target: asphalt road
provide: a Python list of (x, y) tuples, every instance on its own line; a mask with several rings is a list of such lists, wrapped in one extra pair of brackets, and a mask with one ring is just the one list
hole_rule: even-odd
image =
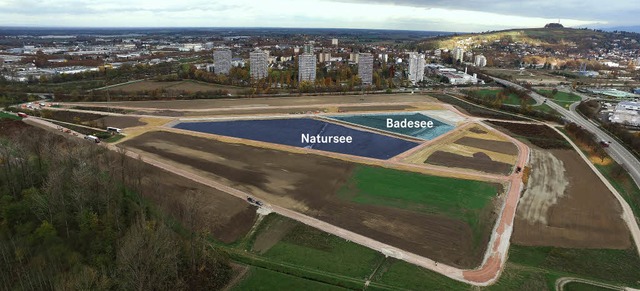
[[(617, 162), (623, 166), (631, 176), (635, 183), (640, 187), (640, 162), (634, 155), (615, 139), (598, 127), (595, 123), (584, 118), (576, 112), (577, 102), (571, 105), (569, 110), (568, 110), (553, 102), (550, 101), (545, 103), (558, 112), (568, 120), (577, 124), (592, 133), (600, 140), (610, 141), (611, 143), (609, 147), (604, 150)], [(525, 88), (517, 84), (504, 80), (498, 78), (492, 77), (497, 83), (523, 90), (527, 90)], [(531, 92), (530, 96), (538, 102), (546, 99), (547, 98), (535, 92)]]

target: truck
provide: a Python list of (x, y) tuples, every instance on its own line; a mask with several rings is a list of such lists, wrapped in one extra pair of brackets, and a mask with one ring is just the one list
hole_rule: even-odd
[(118, 133), (122, 133), (122, 129), (117, 128), (113, 127), (107, 127), (107, 131), (113, 134), (115, 133), (120, 134)]

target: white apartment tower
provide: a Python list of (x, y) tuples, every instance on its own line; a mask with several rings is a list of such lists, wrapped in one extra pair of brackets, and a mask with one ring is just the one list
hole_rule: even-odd
[(338, 46), (338, 39), (337, 38), (333, 38), (332, 41), (332, 45), (334, 46)]
[(458, 61), (463, 62), (464, 60), (464, 49), (460, 48), (461, 47), (456, 47), (452, 52), (452, 57), (454, 62)]
[(373, 57), (371, 53), (359, 53), (357, 58), (358, 62), (358, 75), (361, 80), (363, 85), (372, 85), (373, 67)]
[(299, 56), (298, 65), (299, 63), (298, 70), (298, 79), (299, 83), (306, 81), (311, 82), (315, 82), (316, 74), (316, 56), (311, 53), (304, 53)]
[(411, 82), (415, 85), (415, 84), (424, 80), (424, 71), (426, 63), (425, 59), (423, 54), (419, 54), (416, 52), (410, 52), (409, 55), (409, 68), (408, 77)]
[(254, 80), (259, 80), (267, 77), (268, 71), (268, 65), (269, 53), (265, 51), (258, 49), (250, 52), (250, 77)]
[(214, 51), (213, 55), (214, 63), (214, 73), (217, 74), (228, 74), (230, 70), (231, 67), (232, 53), (229, 49), (222, 49)]
[(486, 57), (482, 55), (476, 55), (474, 58), (474, 65), (478, 67), (485, 67), (487, 63)]

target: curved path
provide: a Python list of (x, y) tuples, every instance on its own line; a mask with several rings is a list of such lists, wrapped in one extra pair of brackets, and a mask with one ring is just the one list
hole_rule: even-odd
[[(516, 209), (522, 188), (522, 171), (507, 177), (501, 177), (509, 187), (498, 218), (493, 230), (482, 264), (477, 269), (462, 269), (436, 262), (428, 258), (411, 253), (353, 232), (277, 205), (267, 204), (263, 206), (269, 210), (298, 221), (313, 227), (378, 251), (387, 256), (393, 257), (434, 271), (456, 280), (474, 285), (485, 286), (494, 283), (498, 278), (506, 262)], [(204, 177), (164, 162), (126, 150), (125, 154), (133, 158), (140, 159), (149, 164), (163, 169), (234, 196), (244, 201), (250, 194)], [(519, 152), (517, 166), (524, 168), (529, 158), (529, 150), (527, 146), (517, 140), (502, 133), (490, 127), (486, 127), (498, 134), (504, 136), (517, 145)], [(57, 126), (47, 121), (32, 117), (28, 117), (24, 122), (56, 130)], [(101, 144), (111, 150), (117, 151), (121, 149), (113, 144)], [(399, 164), (399, 162), (390, 160), (382, 162), (393, 164)], [(459, 174), (470, 175), (467, 171)], [(451, 169), (447, 171), (456, 171)]]
[(608, 289), (615, 290), (622, 290), (620, 291), (628, 290), (632, 290), (634, 289), (629, 289), (622, 287), (609, 284), (607, 284), (595, 281), (572, 277), (561, 277), (556, 280), (555, 285), (555, 290), (558, 291), (563, 291), (566, 284), (573, 282), (586, 284)]

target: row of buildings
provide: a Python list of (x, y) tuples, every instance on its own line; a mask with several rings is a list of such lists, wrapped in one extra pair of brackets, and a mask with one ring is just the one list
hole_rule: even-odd
[[(298, 58), (298, 82), (315, 82), (316, 76), (316, 64), (318, 60), (313, 51), (313, 47), (310, 43), (303, 46), (303, 51)], [(258, 48), (249, 53), (249, 69), (251, 80), (260, 80), (268, 77), (269, 56), (269, 52)], [(370, 53), (358, 53), (356, 58), (358, 66), (358, 76), (361, 80), (363, 85), (371, 85), (373, 80), (373, 55)], [(232, 66), (232, 52), (228, 49), (220, 49), (213, 52), (214, 64), (213, 72), (217, 74), (228, 74)], [(416, 74), (422, 71), (421, 75), (424, 75), (424, 58), (422, 58), (422, 70), (416, 70)], [(326, 58), (324, 57), (321, 52), (321, 58)]]

